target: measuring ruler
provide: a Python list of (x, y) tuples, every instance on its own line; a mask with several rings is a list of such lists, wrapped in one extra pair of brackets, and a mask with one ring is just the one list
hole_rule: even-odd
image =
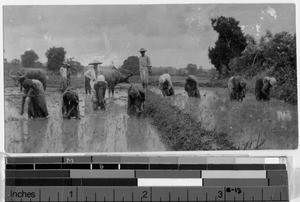
[(113, 202), (136, 202), (140, 201), (167, 202), (184, 202), (243, 201), (289, 201), (286, 162), (285, 158), (274, 158), (204, 157), (128, 157), (106, 156), (77, 156), (75, 157), (40, 157), (20, 158), (10, 157), (6, 158), (6, 176), (5, 201), (37, 201), (44, 202), (48, 201)]

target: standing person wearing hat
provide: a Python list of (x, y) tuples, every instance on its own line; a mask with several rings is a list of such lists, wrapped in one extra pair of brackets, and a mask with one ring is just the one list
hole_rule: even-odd
[[(95, 60), (88, 64), (90, 65), (93, 65), (93, 68), (91, 68), (84, 73), (85, 78), (86, 80), (85, 85), (86, 83), (85, 89), (86, 87), (86, 92), (87, 94), (87, 89), (90, 90), (92, 98), (92, 102), (96, 101), (96, 93), (94, 88), (94, 84), (96, 83), (97, 78), (100, 74), (100, 67), (99, 69), (98, 65), (103, 63), (96, 60)], [(88, 85), (89, 83), (89, 87)]]
[(149, 73), (151, 73), (151, 62), (149, 56), (145, 55), (146, 50), (143, 48), (142, 47), (139, 51), (141, 55), (139, 58), (139, 65), (140, 75), (144, 91), (147, 90), (147, 87), (149, 79)]
[(60, 74), (62, 79), (61, 81), (60, 88), (61, 92), (64, 92), (66, 88), (67, 88), (69, 83), (68, 80), (68, 71), (67, 67), (68, 65), (67, 63), (63, 63), (61, 67), (60, 68)]
[(257, 79), (255, 89), (255, 95), (257, 100), (260, 101), (266, 101), (270, 100), (270, 91), (273, 85), (274, 86), (276, 82), (276, 79), (274, 77), (270, 77), (266, 76), (267, 77), (259, 78)]

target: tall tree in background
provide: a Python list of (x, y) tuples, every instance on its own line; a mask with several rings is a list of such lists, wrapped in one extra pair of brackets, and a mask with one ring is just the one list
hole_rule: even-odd
[(12, 65), (20, 66), (21, 68), (21, 61), (18, 59), (15, 59), (11, 60), (11, 62)]
[(124, 61), (122, 67), (121, 65), (121, 69), (125, 69), (129, 70), (135, 75), (139, 75), (139, 58), (136, 56), (131, 56), (129, 57), (125, 60)]
[(58, 71), (65, 59), (66, 52), (63, 47), (52, 47), (47, 50), (45, 56), (46, 54), (47, 60), (47, 69), (53, 71)]
[(227, 18), (227, 17), (222, 16), (220, 17), (211, 19), (211, 24), (213, 28), (219, 35), (218, 39), (215, 43), (215, 47), (209, 48), (208, 51), (208, 55), (210, 59), (212, 64), (214, 65), (218, 72), (222, 74), (222, 70), (224, 67), (228, 68), (228, 64), (231, 59), (240, 55), (247, 45), (246, 38), (241, 30), (239, 26), (239, 21), (231, 17)]
[(29, 51), (25, 51), (23, 55), (21, 55), (21, 63), (23, 67), (27, 68), (32, 67), (30, 68), (34, 67), (35, 62), (39, 59), (38, 55), (32, 50), (27, 50)]

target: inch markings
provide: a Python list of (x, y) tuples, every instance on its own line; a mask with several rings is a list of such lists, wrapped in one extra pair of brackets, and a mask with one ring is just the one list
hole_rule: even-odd
[(206, 158), (191, 158), (187, 159), (174, 157), (142, 157), (136, 158), (132, 157), (104, 156), (95, 157), (87, 156), (55, 157), (49, 159), (40, 157), (36, 158), (7, 158), (6, 169), (5, 201), (28, 202), (50, 202), (54, 201), (65, 202), (124, 202), (181, 202), (211, 202), (215, 201), (232, 202), (255, 202), (268, 201), (285, 202), (289, 201), (288, 176), (284, 159), (278, 158), (256, 158), (236, 160), (232, 157), (222, 162), (220, 157), (212, 159)]

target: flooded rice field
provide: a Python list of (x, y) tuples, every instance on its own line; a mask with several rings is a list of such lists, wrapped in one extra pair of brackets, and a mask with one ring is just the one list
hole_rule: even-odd
[[(27, 112), (20, 116), (21, 100), (20, 89), (15, 87), (5, 88), (5, 144), (6, 152), (12, 153), (85, 152), (123, 152), (146, 151), (168, 151), (168, 146), (163, 143), (159, 133), (155, 127), (151, 125), (151, 120), (147, 118), (137, 119), (127, 116), (127, 90), (123, 88), (117, 88), (115, 92), (115, 99), (107, 98), (107, 111), (93, 111), (89, 97), (84, 96), (84, 90), (80, 88), (80, 111), (82, 116), (80, 120), (73, 119), (67, 120), (62, 118), (61, 109), (61, 95), (56, 88), (46, 88), (46, 100), (50, 116), (46, 119), (27, 119)], [(277, 100), (272, 100), (268, 102), (257, 102), (252, 94), (247, 94), (244, 102), (229, 102), (226, 88), (200, 88), (201, 99), (188, 98), (183, 88), (175, 87), (176, 96), (170, 99), (171, 103), (201, 122), (203, 129), (221, 131), (229, 134), (230, 141), (239, 149), (295, 149), (298, 144), (298, 130), (297, 107)], [(157, 88), (150, 89), (161, 94)]]
[(49, 114), (49, 118), (34, 119), (27, 119), (27, 112), (22, 116), (20, 115), (21, 101), (21, 96), (19, 88), (5, 88), (5, 144), (6, 152), (13, 153), (39, 153), (84, 152), (123, 152), (146, 151), (164, 151), (168, 148), (162, 143), (157, 131), (150, 123), (148, 119), (138, 119), (130, 118), (127, 114), (127, 94), (125, 90), (116, 90), (115, 95), (115, 99), (107, 99), (107, 111), (94, 111), (90, 101), (90, 97), (85, 97), (83, 90), (80, 90), (80, 105), (81, 119), (63, 119), (61, 112), (61, 94), (55, 89), (48, 88), (46, 91), (46, 98)]

